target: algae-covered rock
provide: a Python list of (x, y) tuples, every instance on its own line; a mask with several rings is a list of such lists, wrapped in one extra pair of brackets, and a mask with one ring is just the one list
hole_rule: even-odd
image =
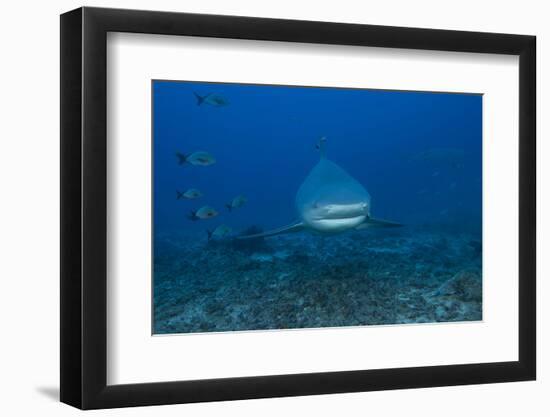
[[(155, 333), (177, 333), (327, 327), (411, 323), (425, 323), (482, 320), (481, 287), (481, 257), (471, 255), (480, 251), (479, 236), (447, 233), (438, 229), (432, 232), (425, 230), (418, 234), (394, 235), (362, 232), (362, 239), (356, 239), (353, 234), (327, 237), (304, 233), (282, 235), (272, 238), (222, 239), (206, 244), (203, 233), (189, 236), (177, 234), (159, 237), (155, 243), (154, 318)], [(261, 228), (254, 226), (243, 231), (242, 235), (254, 235), (262, 232)]]
[(275, 259), (274, 258), (272, 255), (263, 253), (253, 253), (250, 258), (252, 260), (256, 262), (271, 262)]
[(475, 270), (464, 270), (457, 273), (450, 279), (443, 283), (434, 293), (435, 296), (444, 296), (455, 297), (465, 301), (476, 301), (480, 302), (482, 298), (482, 280), (479, 271)]

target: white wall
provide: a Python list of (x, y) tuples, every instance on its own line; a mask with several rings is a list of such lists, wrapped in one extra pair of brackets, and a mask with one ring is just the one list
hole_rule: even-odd
[[(2, 333), (0, 348), (0, 409), (3, 415), (75, 415), (77, 411), (57, 402), (58, 382), (58, 274), (59, 146), (58, 142), (59, 98), (59, 13), (81, 6), (81, 2), (70, 0), (45, 2), (31, 1), (5, 2), (2, 7), (0, 80), (1, 132), (0, 174), (2, 202), (0, 206), (1, 284), (0, 316)], [(323, 415), (400, 415), (417, 416), (518, 415), (541, 416), (549, 413), (550, 367), (547, 356), (550, 340), (550, 328), (546, 322), (550, 315), (550, 306), (543, 302), (550, 294), (550, 262), (542, 256), (550, 250), (550, 224), (540, 213), (550, 210), (550, 192), (542, 193), (542, 182), (549, 179), (550, 167), (541, 167), (541, 160), (550, 161), (550, 148), (544, 144), (539, 148), (539, 380), (535, 382), (293, 398), (102, 411), (93, 415), (156, 415), (237, 416), (318, 414)], [(463, 0), (452, 2), (417, 0), (355, 2), (344, 0), (325, 2), (318, 1), (196, 0), (192, 1), (160, 0), (89, 1), (86, 5), (288, 18), (530, 34), (538, 35), (538, 97), (539, 143), (546, 132), (542, 99), (550, 94), (543, 72), (548, 69), (550, 29), (543, 1), (529, 0), (507, 2), (502, 0), (480, 1)]]

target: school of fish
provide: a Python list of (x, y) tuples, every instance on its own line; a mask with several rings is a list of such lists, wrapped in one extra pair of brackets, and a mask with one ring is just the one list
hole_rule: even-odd
[[(206, 151), (199, 150), (189, 153), (176, 152), (177, 162), (180, 165), (184, 165), (206, 167), (214, 165), (216, 162), (215, 156)], [(214, 107), (223, 107), (229, 105), (229, 101), (223, 96), (217, 93), (213, 93), (202, 95), (195, 92), (194, 93), (198, 106), (206, 105)], [(204, 205), (196, 209), (190, 211), (186, 218), (192, 221), (200, 221), (214, 218), (220, 215), (220, 212), (208, 205)], [(212, 239), (219, 239), (226, 238), (232, 235), (234, 229), (222, 223), (212, 230), (206, 230), (208, 242)], [(203, 193), (196, 188), (190, 188), (184, 191), (176, 190), (176, 200), (194, 200), (203, 197)], [(238, 195), (225, 204), (228, 212), (241, 208), (247, 203), (247, 197), (243, 195)]]

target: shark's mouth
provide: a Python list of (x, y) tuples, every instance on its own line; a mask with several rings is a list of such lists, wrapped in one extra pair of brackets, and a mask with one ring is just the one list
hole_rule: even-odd
[(329, 218), (312, 219), (312, 221), (308, 223), (311, 228), (317, 231), (324, 233), (339, 233), (344, 231), (353, 229), (363, 223), (366, 219), (366, 215), (361, 215), (359, 216), (351, 217)]
[(339, 204), (332, 204), (320, 205), (314, 204), (311, 211), (303, 218), (304, 223), (314, 230), (323, 233), (338, 233), (352, 229), (364, 222), (368, 215), (368, 204), (363, 201), (357, 203)]
[(328, 220), (351, 219), (368, 215), (368, 204), (364, 202), (359, 203), (342, 205), (331, 204), (324, 207), (312, 216), (313, 220)]

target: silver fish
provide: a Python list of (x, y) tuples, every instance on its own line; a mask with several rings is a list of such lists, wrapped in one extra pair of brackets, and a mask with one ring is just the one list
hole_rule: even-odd
[(189, 155), (186, 155), (182, 153), (178, 152), (176, 154), (179, 164), (182, 165), (186, 163), (190, 163), (191, 165), (200, 166), (208, 166), (212, 165), (216, 163), (216, 159), (212, 155), (207, 152), (203, 151), (196, 151)]
[(247, 198), (242, 195), (240, 195), (232, 199), (230, 203), (226, 204), (226, 208), (230, 211), (235, 208), (239, 208), (243, 206), (247, 202)]
[(192, 188), (184, 192), (176, 191), (177, 195), (177, 199), (195, 199), (200, 197), (203, 195), (199, 190)]
[(229, 236), (232, 232), (231, 228), (225, 225), (221, 225), (217, 227), (212, 231), (207, 231), (208, 235), (208, 240), (210, 240), (214, 238), (221, 238)]
[(188, 217), (190, 220), (194, 221), (202, 219), (209, 219), (215, 217), (219, 214), (216, 210), (211, 207), (207, 206), (204, 206), (199, 209), (195, 211), (191, 211)]

